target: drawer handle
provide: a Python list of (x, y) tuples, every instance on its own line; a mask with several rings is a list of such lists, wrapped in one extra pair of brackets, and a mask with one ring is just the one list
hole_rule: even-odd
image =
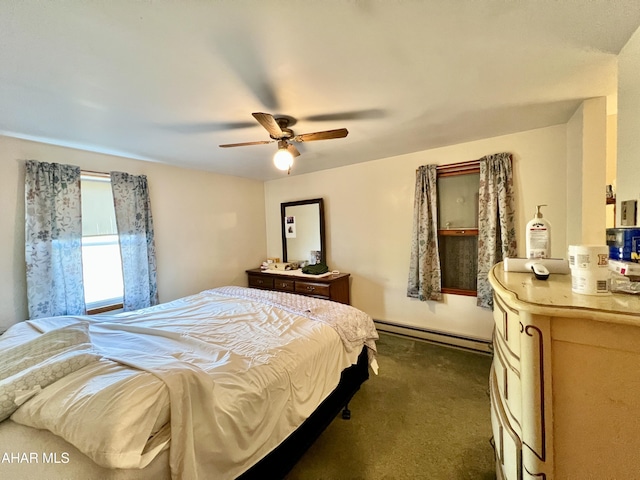
[(312, 286), (308, 286), (306, 287), (307, 291), (314, 291), (315, 289), (316, 288)]
[(281, 287), (284, 288), (288, 285), (287, 284), (283, 282), (283, 283), (280, 284)]
[(261, 279), (258, 279), (257, 282), (258, 284), (262, 284), (265, 282)]

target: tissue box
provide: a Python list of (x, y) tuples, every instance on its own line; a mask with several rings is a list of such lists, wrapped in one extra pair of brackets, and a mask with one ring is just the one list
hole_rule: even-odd
[(612, 292), (638, 294), (640, 294), (640, 263), (618, 261), (609, 259), (609, 269), (613, 272), (610, 281), (610, 288)]
[(640, 263), (628, 262), (619, 261), (609, 259), (609, 268), (614, 272), (621, 275), (630, 276), (640, 276)]

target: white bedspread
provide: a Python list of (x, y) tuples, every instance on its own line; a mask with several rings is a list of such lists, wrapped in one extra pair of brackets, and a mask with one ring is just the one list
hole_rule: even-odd
[(19, 408), (11, 418), (17, 423), (49, 430), (65, 439), (100, 465), (115, 468), (142, 468), (170, 443), (170, 463), (173, 479), (235, 478), (272, 450), (305, 420), (338, 383), (341, 371), (355, 362), (363, 344), (374, 351), (377, 334), (370, 317), (350, 307), (301, 296), (233, 287), (208, 291), (141, 311), (109, 316), (87, 317), (62, 317), (25, 322), (13, 327), (0, 338), (0, 348), (16, 345), (50, 330), (80, 322), (88, 322), (91, 342), (103, 358), (53, 383)]

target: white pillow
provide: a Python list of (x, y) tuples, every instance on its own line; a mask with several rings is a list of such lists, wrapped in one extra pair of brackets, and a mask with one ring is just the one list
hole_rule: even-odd
[(0, 337), (0, 381), (24, 370), (64, 351), (70, 347), (82, 344), (90, 344), (87, 321), (70, 325), (56, 329), (40, 335), (34, 339), (9, 348), (2, 348), (2, 337)]
[(90, 342), (87, 323), (79, 323), (48, 332), (23, 344), (4, 350), (0, 352), (0, 422), (8, 417), (20, 406), (16, 401), (16, 396), (20, 397), (20, 404), (44, 387), (92, 362), (97, 361), (100, 357), (93, 348)]

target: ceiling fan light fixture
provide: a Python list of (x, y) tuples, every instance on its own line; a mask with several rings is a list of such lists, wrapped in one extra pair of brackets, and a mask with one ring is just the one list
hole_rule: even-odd
[(349, 131), (345, 128), (334, 129), (297, 135), (288, 127), (296, 123), (294, 117), (283, 116), (275, 117), (268, 113), (255, 112), (252, 115), (269, 134), (271, 140), (236, 143), (218, 145), (223, 148), (268, 144), (277, 141), (278, 145), (278, 149), (273, 158), (274, 163), (277, 168), (283, 171), (290, 173), (294, 158), (300, 155), (299, 151), (294, 145), (294, 143), (341, 138), (347, 137)]
[(287, 149), (286, 141), (283, 146), (279, 141), (279, 147), (273, 158), (274, 164), (278, 169), (284, 171), (288, 171), (291, 167), (293, 163), (293, 156)]

